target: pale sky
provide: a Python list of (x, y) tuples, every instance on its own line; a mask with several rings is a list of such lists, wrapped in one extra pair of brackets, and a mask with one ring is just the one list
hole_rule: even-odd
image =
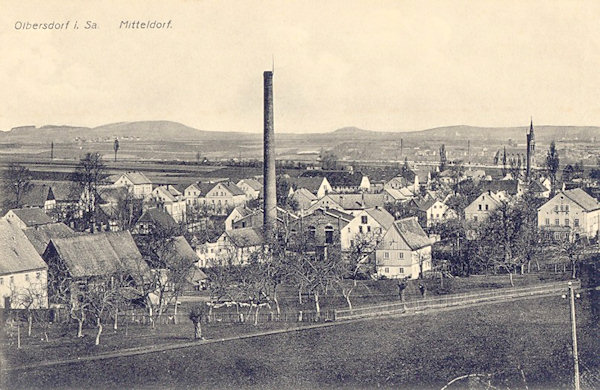
[[(463, 124), (483, 126), (526, 126), (531, 115), (537, 124), (568, 125), (600, 125), (600, 1), (348, 1), (126, 1), (0, 1), (0, 130), (22, 125), (62, 124), (96, 126), (112, 122), (142, 120), (171, 120), (204, 130), (262, 132), (262, 72), (269, 69), (274, 55), (275, 129), (282, 132), (325, 132), (349, 125), (374, 130), (416, 130), (439, 126)], [(172, 20), (172, 30), (119, 30), (121, 20)], [(15, 30), (16, 22), (45, 23), (70, 21), (69, 31)], [(98, 30), (83, 30), (86, 19), (100, 26)], [(79, 21), (80, 30), (71, 29), (75, 20)]]

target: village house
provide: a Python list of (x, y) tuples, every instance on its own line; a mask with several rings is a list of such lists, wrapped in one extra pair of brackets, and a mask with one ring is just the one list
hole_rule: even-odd
[(457, 219), (457, 213), (446, 205), (444, 202), (431, 197), (427, 197), (422, 200), (413, 200), (415, 206), (414, 210), (422, 227), (426, 227), (428, 228), (452, 219)]
[(406, 278), (416, 279), (423, 273), (432, 269), (431, 241), (419, 224), (416, 217), (411, 217), (395, 221), (385, 235), (376, 250), (376, 272), (379, 277), (392, 278)]
[(247, 264), (253, 252), (261, 250), (264, 242), (262, 229), (258, 228), (249, 227), (230, 230), (225, 231), (214, 244), (209, 244), (205, 247), (206, 253), (199, 254), (205, 266), (209, 266), (223, 262), (230, 262), (233, 264)]
[(307, 190), (318, 198), (321, 198), (328, 194), (333, 193), (333, 189), (326, 177), (320, 176), (312, 176), (310, 177), (301, 177), (290, 179), (291, 184), (290, 189), (289, 196), (293, 196), (295, 192), (302, 188)]
[(600, 203), (580, 188), (569, 190), (561, 191), (538, 209), (538, 227), (543, 231), (550, 231), (562, 227), (571, 232), (575, 237), (582, 236), (590, 238), (597, 237), (600, 224)]
[[(256, 212), (255, 210), (251, 210), (243, 206), (238, 206), (240, 207), (235, 207), (227, 217), (224, 222), (225, 226), (225, 230), (230, 230), (234, 229), (234, 223), (240, 220), (244, 219), (250, 215)], [(246, 225), (247, 221), (243, 221), (241, 227), (248, 227), (253, 226), (250, 224)]]
[(247, 201), (259, 199), (262, 194), (263, 187), (262, 183), (255, 179), (242, 179), (235, 184), (246, 194), (246, 199)]
[(228, 181), (229, 182), (220, 182), (214, 185), (212, 189), (207, 192), (201, 200), (202, 204), (209, 208), (218, 214), (224, 214), (236, 207), (244, 205), (246, 201), (246, 194), (232, 182)]
[(39, 309), (48, 307), (47, 284), (48, 267), (20, 228), (4, 220), (0, 220), (0, 308), (8, 308), (21, 309), (30, 308)]
[(404, 188), (413, 183), (408, 182), (408, 181), (405, 177), (401, 176), (397, 176), (393, 178), (384, 183), (384, 189), (389, 189), (398, 190), (402, 188)]
[(114, 183), (114, 186), (122, 186), (128, 188), (133, 195), (138, 198), (144, 198), (152, 193), (152, 182), (142, 172), (136, 171), (131, 172), (127, 172), (119, 176)]
[(52, 238), (42, 256), (48, 265), (49, 272), (52, 276), (49, 282), (53, 287), (49, 291), (68, 291), (68, 297), (49, 296), (51, 303), (62, 303), (76, 298), (80, 291), (87, 289), (89, 283), (106, 283), (113, 277), (117, 275), (134, 283), (149, 283), (149, 266), (143, 259), (131, 235), (128, 231), (112, 233), (86, 234), (63, 238)]
[(325, 175), (334, 192), (339, 193), (349, 193), (368, 192), (371, 188), (371, 184), (368, 176), (364, 175), (359, 172), (335, 171), (326, 171)]
[(27, 228), (50, 224), (54, 222), (42, 209), (36, 208), (23, 208), (21, 209), (15, 209), (9, 210), (3, 219), (9, 222), (22, 230)]
[(332, 246), (341, 250), (341, 235), (342, 231), (353, 218), (353, 216), (340, 210), (320, 208), (315, 210), (310, 214), (302, 217), (292, 222), (289, 231), (290, 248), (301, 253), (306, 252), (316, 253), (323, 256), (325, 246)]
[(391, 203), (404, 202), (413, 199), (416, 195), (407, 187), (403, 187), (398, 189), (392, 188), (384, 188), (383, 193), (382, 191), (384, 202), (387, 203)]
[(464, 211), (466, 220), (468, 221), (481, 222), (487, 219), (493, 211), (494, 211), (500, 206), (502, 202), (507, 200), (506, 194), (502, 192), (497, 193), (490, 190), (488, 190), (479, 195), (473, 202), (466, 207)]
[(315, 210), (319, 208), (328, 208), (346, 212), (354, 215), (361, 210), (378, 207), (383, 208), (385, 204), (385, 198), (383, 193), (376, 194), (366, 193), (362, 193), (360, 194), (329, 194), (315, 202), (304, 214), (305, 215), (312, 213)]
[[(264, 220), (264, 216), (262, 208), (261, 209), (255, 210), (244, 216), (243, 217), (232, 222), (232, 228), (236, 229), (248, 227), (262, 228)], [(299, 218), (295, 214), (287, 210), (277, 207), (277, 224), (278, 228), (285, 230), (292, 223)]]
[(77, 233), (63, 223), (52, 223), (50, 224), (42, 225), (24, 229), (23, 231), (27, 238), (41, 256), (46, 249), (51, 239), (56, 238), (63, 238), (70, 237), (83, 233)]
[(151, 233), (153, 230), (158, 229), (164, 231), (168, 231), (177, 228), (178, 225), (171, 215), (162, 209), (154, 208), (149, 208), (143, 212), (143, 213), (135, 224), (134, 233), (143, 235)]
[(56, 200), (52, 189), (49, 185), (43, 184), (33, 184), (29, 190), (25, 192), (21, 200), (21, 208), (39, 208), (47, 212), (53, 210), (56, 206)]
[(291, 204), (295, 205), (296, 209), (301, 212), (310, 208), (313, 203), (317, 200), (317, 196), (305, 188), (300, 188), (291, 194), (290, 200)]
[(355, 245), (355, 240), (372, 240), (374, 244), (382, 239), (383, 236), (394, 222), (394, 217), (384, 209), (379, 207), (359, 211), (353, 215), (351, 220), (345, 225), (341, 231), (341, 250), (346, 251), (350, 250)]
[(185, 220), (186, 214), (186, 202), (182, 193), (170, 184), (165, 186), (160, 186), (154, 189), (151, 194), (151, 198), (155, 201), (158, 207), (164, 210), (173, 217), (176, 222), (181, 222)]

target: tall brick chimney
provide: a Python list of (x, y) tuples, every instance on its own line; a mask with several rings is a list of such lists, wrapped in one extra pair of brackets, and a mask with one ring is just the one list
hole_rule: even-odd
[(264, 228), (265, 238), (271, 238), (275, 232), (277, 214), (276, 191), (275, 145), (274, 131), (273, 108), (273, 71), (264, 71), (264, 79), (264, 170), (263, 174), (264, 202), (263, 206), (264, 210)]

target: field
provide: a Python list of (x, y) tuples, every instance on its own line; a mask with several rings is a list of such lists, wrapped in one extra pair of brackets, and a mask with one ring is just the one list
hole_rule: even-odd
[[(488, 375), (492, 385), (512, 388), (569, 388), (572, 375), (571, 343), (568, 303), (559, 297), (548, 297), (396, 318), (386, 318), (342, 324), (330, 327), (198, 346), (171, 351), (66, 365), (6, 372), (3, 388), (59, 387), (68, 388), (328, 388), (350, 387), (371, 388), (440, 388), (453, 378), (470, 373)], [(600, 345), (598, 337), (598, 320), (590, 311), (591, 298), (587, 292), (577, 303), (579, 341), (583, 389), (600, 386), (597, 376), (600, 363), (597, 358)], [(467, 388), (466, 382), (460, 382), (458, 388)]]

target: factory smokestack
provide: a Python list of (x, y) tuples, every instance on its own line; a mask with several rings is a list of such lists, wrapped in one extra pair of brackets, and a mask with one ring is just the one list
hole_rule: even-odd
[(264, 198), (264, 218), (263, 222), (264, 226), (265, 238), (270, 238), (273, 236), (277, 217), (276, 191), (275, 153), (274, 147), (275, 143), (274, 132), (273, 107), (273, 71), (265, 71), (264, 74), (264, 166), (263, 178)]

